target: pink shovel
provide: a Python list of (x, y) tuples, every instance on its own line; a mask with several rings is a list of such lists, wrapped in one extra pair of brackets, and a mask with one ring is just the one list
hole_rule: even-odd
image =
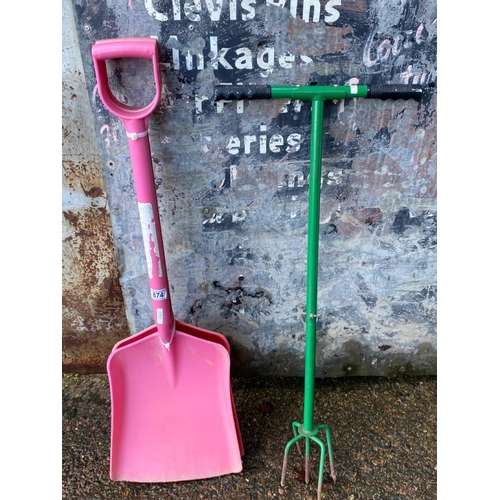
[[(91, 49), (100, 97), (107, 109), (121, 120), (127, 134), (145, 250), (155, 325), (117, 343), (108, 358), (107, 368), (111, 394), (111, 435), (110, 478), (119, 481), (150, 482), (167, 482), (208, 478), (242, 471), (241, 457), (244, 452), (231, 390), (229, 344), (223, 335), (182, 323), (174, 318), (170, 295), (148, 134), (148, 122), (161, 97), (160, 51), (157, 40), (152, 38), (122, 38), (97, 41)], [(118, 101), (109, 87), (106, 60), (121, 58), (140, 58), (152, 60), (156, 92), (152, 102), (144, 106), (130, 106)]]

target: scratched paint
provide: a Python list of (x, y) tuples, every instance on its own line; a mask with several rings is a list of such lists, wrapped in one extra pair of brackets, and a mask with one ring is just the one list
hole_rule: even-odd
[[(310, 107), (306, 102), (281, 100), (212, 103), (213, 87), (216, 83), (295, 84), (419, 83), (425, 85), (437, 83), (436, 48), (437, 44), (436, 0), (339, 1), (269, 0), (134, 2), (132, 9), (115, 0), (74, 3), (76, 26), (92, 109), (93, 130), (99, 149), (121, 285), (130, 334), (152, 325), (147, 266), (123, 125), (104, 109), (97, 94), (89, 48), (96, 39), (124, 36), (156, 36), (161, 46), (163, 87), (162, 101), (148, 124), (173, 307), (177, 318), (225, 334), (231, 343), (233, 373), (301, 375), (305, 344), (304, 327)], [(420, 104), (409, 101), (352, 100), (325, 104), (321, 190), (318, 307), (318, 376), (337, 376), (435, 372), (437, 291), (436, 282), (437, 217), (436, 198), (436, 95), (428, 92)], [(121, 99), (136, 103), (151, 93), (144, 67), (115, 63), (111, 79)]]
[(163, 271), (159, 253), (158, 238), (153, 212), (153, 208), (151, 203), (138, 203), (140, 222), (141, 220), (141, 233), (143, 236), (143, 242), (145, 250), (145, 254), (148, 273), (149, 278), (153, 278), (153, 276), (163, 277)]

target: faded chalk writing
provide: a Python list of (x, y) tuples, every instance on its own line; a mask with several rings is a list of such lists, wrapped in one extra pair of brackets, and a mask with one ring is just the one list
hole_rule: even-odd
[[(370, 68), (377, 66), (389, 66), (397, 64), (407, 54), (411, 54), (411, 51), (417, 46), (423, 46), (428, 43), (430, 38), (424, 23), (420, 23), (415, 29), (404, 30), (392, 35), (386, 35), (382, 38), (379, 38), (380, 34), (376, 29), (370, 33), (365, 44), (363, 52), (363, 63), (365, 67)], [(402, 83), (409, 84), (427, 84), (436, 80), (436, 75), (435, 71), (430, 71), (426, 68), (422, 69), (409, 65), (406, 70), (400, 74), (400, 79)]]

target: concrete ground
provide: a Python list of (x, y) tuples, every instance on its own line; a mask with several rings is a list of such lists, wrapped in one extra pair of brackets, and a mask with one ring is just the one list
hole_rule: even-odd
[[(299, 378), (232, 378), (233, 395), (245, 449), (242, 472), (205, 480), (171, 483), (155, 483), (143, 484), (111, 481), (109, 477), (110, 399), (107, 375), (62, 375), (62, 498), (70, 500), (172, 499), (251, 500), (272, 499), (315, 500), (317, 496), (318, 453), (313, 445), (310, 483), (304, 484), (304, 465), (295, 448), (291, 450), (285, 485), (280, 484), (282, 462), (285, 445), (292, 436), (291, 421), (302, 421), (303, 380)], [(350, 378), (317, 380), (315, 394), (315, 422), (328, 424), (332, 433), (337, 481), (333, 482), (329, 472), (325, 472), (321, 499), (329, 500), (433, 500), (437, 498), (437, 377), (396, 378)]]

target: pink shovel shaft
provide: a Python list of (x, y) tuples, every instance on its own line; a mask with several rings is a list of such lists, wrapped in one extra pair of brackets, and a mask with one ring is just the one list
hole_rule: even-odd
[(174, 334), (175, 328), (174, 316), (169, 291), (169, 287), (159, 212), (156, 194), (149, 139), (147, 129), (135, 132), (130, 132), (127, 126), (127, 133), (137, 199), (146, 258), (153, 312), (159, 335), (161, 340), (165, 345), (169, 346)]
[[(145, 250), (151, 294), (152, 308), (160, 339), (169, 348), (175, 331), (175, 321), (169, 291), (167, 272), (151, 156), (148, 129), (149, 118), (160, 101), (161, 93), (160, 51), (158, 41), (153, 38), (123, 38), (119, 39), (98, 40), (92, 47), (92, 54), (100, 97), (107, 109), (121, 120), (127, 133)], [(153, 100), (144, 106), (130, 106), (119, 101), (114, 95), (109, 86), (106, 61), (119, 58), (144, 58), (152, 61), (156, 91)]]

